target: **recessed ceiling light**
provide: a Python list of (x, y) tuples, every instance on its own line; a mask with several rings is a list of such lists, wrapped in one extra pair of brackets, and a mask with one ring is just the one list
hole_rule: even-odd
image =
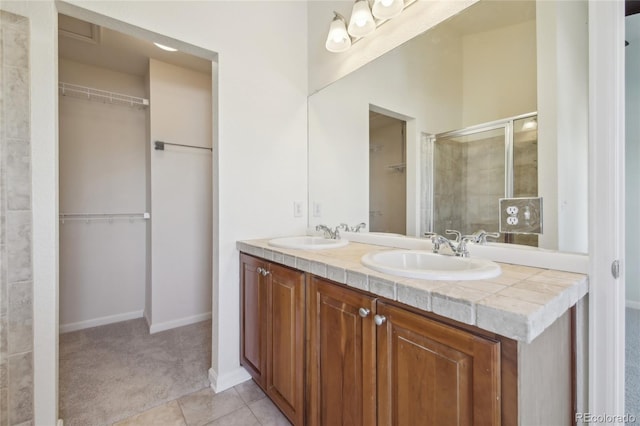
[(173, 48), (160, 44), (156, 42), (154, 42), (154, 46), (155, 45), (161, 49), (171, 52), (174, 52), (178, 50), (174, 48)]

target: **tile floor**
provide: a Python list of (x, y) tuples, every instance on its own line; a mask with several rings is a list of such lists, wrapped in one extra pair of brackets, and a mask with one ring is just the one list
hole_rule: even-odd
[(116, 423), (112, 426), (252, 426), (256, 425), (273, 426), (287, 426), (291, 424), (256, 384), (250, 380), (221, 393), (216, 394), (209, 388), (192, 393)]

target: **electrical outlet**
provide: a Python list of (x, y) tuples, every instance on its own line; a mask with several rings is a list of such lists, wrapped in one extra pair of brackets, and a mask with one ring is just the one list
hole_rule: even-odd
[(321, 217), (322, 215), (322, 211), (321, 204), (318, 202), (313, 202), (313, 217)]
[(302, 202), (296, 201), (294, 201), (293, 206), (293, 213), (294, 217), (302, 217), (303, 213), (302, 204)]
[(499, 220), (501, 233), (526, 234), (542, 234), (543, 230), (542, 223), (542, 197), (536, 197), (534, 198), (503, 198), (499, 200)]

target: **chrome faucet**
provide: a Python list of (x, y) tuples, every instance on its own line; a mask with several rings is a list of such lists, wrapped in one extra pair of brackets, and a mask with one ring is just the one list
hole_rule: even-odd
[(336, 240), (340, 239), (339, 226), (334, 230), (332, 230), (328, 227), (325, 225), (316, 225), (316, 230), (319, 231), (323, 231), (324, 233), (324, 237), (330, 239), (336, 239)]
[(462, 235), (459, 231), (453, 230), (445, 230), (445, 233), (451, 235), (455, 235), (455, 240), (451, 240), (443, 236), (436, 233), (425, 233), (425, 236), (431, 237), (431, 241), (433, 246), (433, 253), (439, 253), (441, 245), (443, 244), (447, 245), (455, 256), (462, 257), (469, 257), (469, 252), (467, 246), (468, 242), (477, 242), (478, 236), (474, 235)]
[(336, 229), (342, 229), (347, 232), (359, 232), (361, 228), (362, 229), (366, 227), (366, 223), (362, 222), (357, 225), (353, 227), (352, 227), (345, 223), (340, 223), (342, 224), (338, 225)]
[(366, 223), (362, 222), (360, 223), (354, 227), (352, 229), (353, 232), (359, 232), (361, 228), (362, 229), (366, 227)]
[(471, 235), (476, 239), (471, 242), (477, 243), (481, 245), (486, 245), (487, 243), (487, 237), (496, 239), (500, 237), (500, 233), (498, 232), (488, 232), (482, 229), (480, 230), (475, 232)]

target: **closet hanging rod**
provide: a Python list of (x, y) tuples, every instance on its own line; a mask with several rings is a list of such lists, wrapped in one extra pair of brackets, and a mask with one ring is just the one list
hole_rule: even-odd
[(197, 146), (181, 144), (165, 142), (163, 141), (155, 141), (155, 150), (164, 150), (165, 145), (177, 146), (182, 147), (200, 149), (211, 151), (212, 151), (212, 148), (206, 147)]
[(93, 98), (98, 98), (107, 102), (133, 106), (135, 105), (139, 105), (144, 107), (149, 106), (149, 100), (144, 98), (132, 96), (120, 93), (114, 92), (63, 82), (59, 82), (59, 88), (63, 96), (68, 94), (72, 94), (78, 97), (86, 97), (89, 101)]
[(116, 219), (150, 219), (150, 212), (144, 212), (142, 213), (63, 213), (59, 214), (59, 218), (61, 221), (70, 220), (98, 220), (109, 219), (107, 220)]

